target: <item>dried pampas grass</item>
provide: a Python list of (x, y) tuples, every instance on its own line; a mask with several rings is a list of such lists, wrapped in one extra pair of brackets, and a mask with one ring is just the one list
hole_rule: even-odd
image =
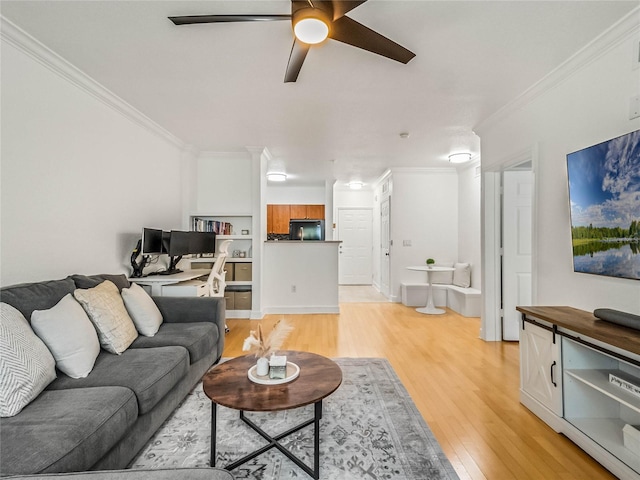
[(259, 323), (257, 331), (251, 330), (249, 336), (244, 341), (242, 350), (255, 353), (256, 358), (267, 357), (280, 349), (286, 338), (293, 330), (293, 327), (283, 320), (278, 320), (269, 335), (265, 337), (263, 333), (262, 327)]

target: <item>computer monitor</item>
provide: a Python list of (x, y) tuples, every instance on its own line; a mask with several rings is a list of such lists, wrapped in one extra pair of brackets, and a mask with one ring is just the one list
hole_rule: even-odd
[(143, 228), (142, 237), (142, 242), (141, 255), (159, 255), (164, 253), (162, 246), (162, 230), (156, 229), (147, 228)]
[[(189, 254), (191, 249), (190, 246), (190, 232), (178, 231), (172, 230), (168, 236), (168, 246), (167, 250), (170, 260), (168, 268), (166, 271), (162, 272), (162, 274), (173, 274), (183, 272), (176, 267), (183, 255)], [(167, 239), (166, 232), (163, 232), (163, 240)]]
[(212, 232), (190, 232), (191, 237), (190, 242), (190, 254), (211, 254), (215, 253), (216, 248), (216, 234)]

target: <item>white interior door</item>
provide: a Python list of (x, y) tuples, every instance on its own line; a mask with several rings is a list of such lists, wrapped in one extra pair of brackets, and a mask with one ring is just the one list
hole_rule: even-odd
[(373, 244), (372, 221), (372, 209), (338, 209), (338, 239), (342, 242), (339, 246), (339, 283), (345, 285), (370, 285), (372, 281), (372, 248)]
[(518, 340), (520, 315), (515, 309), (517, 305), (531, 305), (532, 299), (532, 214), (533, 192), (533, 175), (531, 171), (504, 171), (503, 176), (503, 220), (502, 224), (503, 238), (502, 306), (503, 310), (503, 340)]
[(382, 294), (388, 298), (390, 291), (390, 241), (390, 197), (387, 197), (381, 204), (381, 232), (380, 236), (381, 242), (380, 278), (380, 290)]

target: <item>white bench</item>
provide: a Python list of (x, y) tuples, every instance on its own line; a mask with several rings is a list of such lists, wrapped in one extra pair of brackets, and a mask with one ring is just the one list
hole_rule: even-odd
[[(472, 287), (466, 288), (450, 284), (433, 284), (433, 297), (435, 306), (443, 307), (445, 306), (466, 317), (481, 317), (481, 291)], [(427, 283), (401, 283), (402, 303), (408, 306), (425, 306), (427, 299)]]

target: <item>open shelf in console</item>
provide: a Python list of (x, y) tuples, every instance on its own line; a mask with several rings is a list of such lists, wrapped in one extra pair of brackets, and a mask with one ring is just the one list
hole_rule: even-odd
[(621, 359), (619, 355), (615, 357), (563, 336), (562, 352), (563, 360), (564, 416), (567, 421), (636, 472), (640, 473), (640, 452), (635, 452), (625, 446), (623, 438), (623, 428), (628, 425), (640, 426), (640, 397), (611, 382), (609, 378), (609, 373), (624, 379), (635, 385), (640, 386), (640, 367)]

